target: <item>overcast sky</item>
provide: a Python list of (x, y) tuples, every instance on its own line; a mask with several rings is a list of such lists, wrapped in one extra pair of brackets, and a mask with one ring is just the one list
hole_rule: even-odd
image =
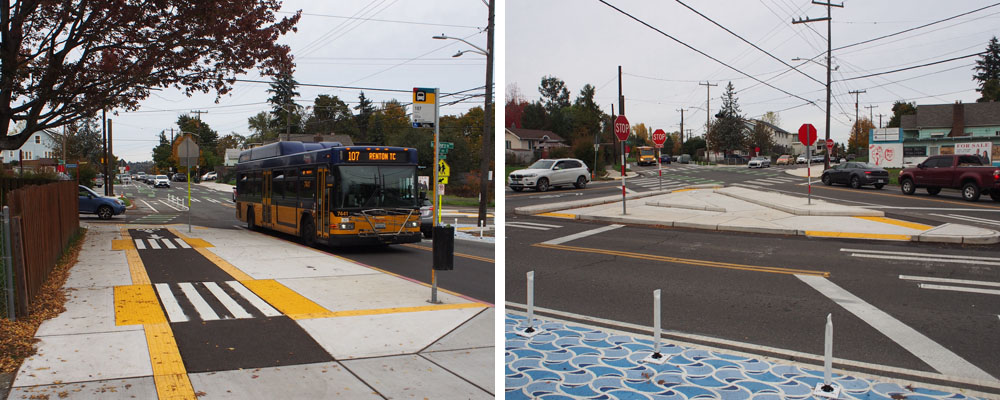
[[(821, 82), (817, 82), (795, 71), (767, 80), (789, 68), (674, 1), (606, 0), (611, 4), (699, 50), (787, 92), (815, 102), (815, 106), (775, 89), (769, 88), (633, 20), (597, 0), (564, 1), (507, 0), (506, 13), (506, 85), (516, 84), (529, 101), (539, 99), (538, 86), (542, 76), (552, 75), (564, 80), (574, 99), (587, 82), (597, 88), (597, 102), (609, 114), (613, 103), (617, 109), (617, 66), (623, 67), (623, 91), (628, 121), (670, 131), (679, 130), (681, 108), (685, 108), (685, 127), (697, 135), (704, 133), (706, 88), (697, 83), (707, 81), (720, 86), (711, 88), (711, 115), (718, 111), (724, 87), (731, 80), (737, 91), (738, 104), (748, 117), (758, 117), (768, 111), (780, 111), (781, 127), (794, 133), (802, 123), (813, 123), (823, 138), (825, 118), (825, 66), (808, 63), (798, 69)], [(902, 99), (920, 105), (975, 101), (979, 96), (972, 76), (975, 57), (881, 76), (836, 82), (844, 79), (981, 52), (991, 37), (1000, 35), (1000, 5), (911, 32), (833, 52), (833, 64), (840, 68), (832, 74), (831, 138), (845, 144), (855, 117), (855, 96), (850, 91), (867, 91), (860, 95), (860, 113), (868, 117), (871, 105), (876, 126), (882, 113), (887, 124), (893, 101)], [(796, 57), (811, 58), (825, 64), (827, 22), (791, 24), (792, 19), (826, 17), (827, 8), (802, 0), (688, 1), (684, 3), (787, 63)], [(946, 1), (919, 0), (902, 2), (843, 1), (844, 8), (832, 8), (832, 44), (834, 48), (886, 35), (981, 8), (993, 2), (960, 0)]]
[[(301, 83), (411, 90), (415, 87), (438, 87), (444, 93), (482, 87), (485, 83), (485, 56), (467, 53), (457, 59), (451, 56), (458, 51), (472, 48), (456, 40), (434, 40), (431, 36), (443, 34), (462, 38), (485, 49), (486, 38), (487, 8), (480, 0), (438, 0), (431, 2), (388, 0), (365, 0), (326, 2), (290, 0), (283, 3), (282, 11), (302, 10), (303, 15), (298, 25), (298, 32), (287, 35), (280, 41), (289, 45), (297, 63), (295, 79)], [(268, 111), (268, 84), (237, 83), (233, 92), (215, 103), (215, 94), (197, 95), (189, 98), (179, 91), (166, 89), (155, 93), (136, 111), (108, 117), (114, 119), (114, 150), (116, 155), (128, 161), (150, 160), (160, 132), (176, 126), (177, 116), (195, 109), (207, 111), (201, 118), (222, 136), (234, 132), (245, 136), (250, 134), (246, 119), (262, 111)], [(353, 107), (358, 101), (359, 90), (317, 88), (300, 86), (298, 104), (309, 107), (318, 94), (336, 95)], [(406, 104), (413, 100), (410, 93), (365, 91), (365, 95), (377, 103), (394, 98)], [(443, 108), (442, 115), (460, 114), (475, 106), (482, 106), (483, 97)], [(266, 80), (254, 72), (241, 79)]]

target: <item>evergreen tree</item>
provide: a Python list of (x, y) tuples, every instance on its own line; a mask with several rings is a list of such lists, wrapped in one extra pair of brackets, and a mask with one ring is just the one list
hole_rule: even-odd
[(357, 126), (359, 131), (359, 135), (360, 141), (365, 142), (369, 141), (368, 135), (369, 121), (372, 115), (375, 111), (375, 108), (371, 100), (366, 98), (362, 90), (359, 96), (359, 104), (353, 108), (359, 111), (355, 117)]
[(900, 127), (901, 121), (901, 117), (904, 115), (911, 115), (916, 114), (916, 107), (915, 103), (908, 103), (900, 100), (895, 102), (892, 107), (893, 115), (886, 126), (887, 128), (896, 127)]
[(732, 150), (743, 149), (747, 143), (748, 129), (744, 123), (744, 118), (740, 113), (740, 109), (738, 105), (738, 100), (735, 96), (735, 89), (731, 82), (729, 82), (722, 97), (722, 107), (719, 113), (716, 114), (716, 120), (713, 124), (709, 134), (706, 138), (710, 150), (715, 151), (723, 151), (725, 154)]
[[(176, 159), (173, 158), (172, 153), (172, 145), (166, 137), (165, 131), (161, 131), (159, 137), (159, 143), (153, 150), (153, 160), (156, 170), (162, 172), (166, 172), (177, 167)], [(147, 171), (151, 173), (153, 171)]]
[(552, 114), (561, 109), (570, 106), (569, 93), (563, 81), (553, 76), (546, 76), (542, 78), (541, 83), (538, 89), (543, 98), (545, 107), (548, 112)]
[(973, 79), (979, 82), (979, 87), (977, 91), (982, 93), (982, 97), (976, 101), (981, 102), (995, 101), (1000, 100), (1000, 92), (997, 88), (1000, 84), (1000, 44), (995, 36), (989, 42), (986, 51), (976, 63), (974, 70), (979, 71), (974, 75)]
[(302, 118), (300, 106), (296, 104), (294, 99), (300, 95), (296, 90), (298, 85), (291, 72), (282, 72), (272, 77), (271, 87), (267, 91), (273, 95), (267, 100), (272, 106), (270, 126), (273, 131), (282, 134), (286, 132), (293, 133), (300, 133), (300, 126)]

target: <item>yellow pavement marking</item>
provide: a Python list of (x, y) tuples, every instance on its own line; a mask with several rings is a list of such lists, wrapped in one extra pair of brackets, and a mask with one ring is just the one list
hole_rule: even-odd
[(181, 234), (180, 232), (173, 228), (168, 228), (168, 232), (169, 231), (177, 236), (194, 248), (199, 248), (213, 247), (215, 246), (201, 238), (191, 238)]
[(164, 322), (162, 323), (149, 324), (144, 326), (152, 365), (154, 381), (159, 399), (195, 399), (196, 397), (186, 371), (174, 337), (169, 324)]
[[(151, 284), (143, 264), (137, 250), (134, 247), (125, 249), (127, 262), (129, 267), (132, 283), (136, 285), (143, 284)], [(122, 238), (121, 240), (132, 243), (132, 239), (129, 234), (127, 228), (122, 227), (120, 230)]]
[(549, 212), (545, 213), (537, 214), (537, 216), (541, 216), (558, 218), (571, 219), (576, 219), (576, 214), (565, 213)]
[(241, 281), (242, 284), (259, 296), (264, 300), (292, 319), (296, 319), (294, 315), (311, 314), (327, 314), (332, 312), (276, 281), (272, 279), (266, 280), (255, 280)]
[(673, 257), (619, 251), (598, 249), (570, 246), (546, 244), (539, 243), (531, 246), (560, 250), (589, 253), (612, 255), (630, 258), (698, 266), (729, 269), (771, 273), (795, 275), (796, 274), (829, 277), (830, 273), (826, 271), (806, 270), (775, 267), (757, 266), (702, 260), (688, 259)]
[(805, 231), (806, 236), (819, 237), (847, 238), (864, 239), (888, 240), (901, 241), (911, 241), (911, 235), (891, 234), (854, 233), (846, 232), (836, 232), (814, 231)]
[(114, 287), (114, 301), (116, 325), (120, 326), (125, 325), (140, 325), (166, 322), (166, 320), (157, 297), (151, 285), (147, 284), (119, 286)]
[(868, 220), (894, 225), (900, 226), (923, 231), (928, 230), (935, 227), (927, 225), (911, 222), (895, 219), (882, 217), (854, 217), (856, 218)]
[[(489, 258), (478, 256), (461, 253), (453, 253), (457, 256), (490, 263), (494, 263), (496, 261)], [(414, 248), (429, 251), (433, 251), (433, 248), (418, 245), (410, 243), (402, 244), (402, 246)], [(350, 261), (352, 260), (344, 259)]]
[(247, 281), (255, 279), (212, 252), (205, 248), (195, 248), (195, 250), (217, 266), (218, 267), (230, 275), (235, 279), (239, 281)]
[(332, 311), (324, 313), (308, 314), (289, 315), (290, 318), (295, 320), (337, 317), (345, 317), (388, 314), (429, 311), (471, 308), (483, 308), (488, 306), (481, 303), (457, 303), (455, 304), (446, 304), (406, 307), (399, 307), (376, 309), (350, 310), (342, 311)]
[(127, 250), (132, 249), (136, 249), (133, 241), (129, 239), (112, 239), (112, 250), (115, 251)]

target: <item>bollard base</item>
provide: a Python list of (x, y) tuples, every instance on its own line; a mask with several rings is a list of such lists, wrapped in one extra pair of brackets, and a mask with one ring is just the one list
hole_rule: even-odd
[(643, 359), (642, 358), (642, 362), (660, 365), (666, 363), (669, 357), (666, 356), (659, 353), (652, 353)]
[(839, 399), (841, 392), (841, 386), (832, 383), (828, 385), (822, 382), (818, 382), (812, 393), (814, 396), (831, 399)]
[(428, 300), (425, 302), (432, 304), (443, 304), (443, 302), (439, 300), (436, 301), (432, 300)]
[(519, 336), (531, 338), (537, 335), (543, 331), (542, 329), (533, 327), (529, 327), (524, 329), (515, 329), (515, 331)]

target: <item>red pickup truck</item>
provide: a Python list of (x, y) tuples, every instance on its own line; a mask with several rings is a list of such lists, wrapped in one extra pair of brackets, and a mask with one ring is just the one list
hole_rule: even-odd
[(975, 155), (939, 155), (930, 157), (913, 168), (905, 168), (898, 174), (902, 192), (908, 195), (913, 194), (917, 188), (924, 187), (930, 195), (937, 195), (942, 188), (961, 189), (963, 199), (970, 201), (977, 201), (981, 194), (987, 194), (995, 201), (1000, 202), (1000, 169), (985, 164), (981, 158)]

